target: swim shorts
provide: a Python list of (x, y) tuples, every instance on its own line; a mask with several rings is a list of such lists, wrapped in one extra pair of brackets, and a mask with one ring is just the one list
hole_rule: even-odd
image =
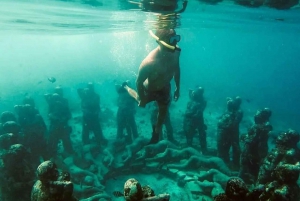
[(149, 101), (149, 102), (153, 101), (157, 101), (158, 104), (169, 105), (171, 100), (171, 95), (170, 93), (171, 89), (171, 85), (169, 84), (165, 86), (165, 87), (158, 91), (149, 91), (145, 90), (145, 94)]

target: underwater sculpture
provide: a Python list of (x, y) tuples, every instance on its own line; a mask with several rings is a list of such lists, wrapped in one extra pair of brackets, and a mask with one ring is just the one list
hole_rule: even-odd
[(217, 169), (222, 172), (228, 175), (232, 174), (230, 170), (227, 166), (220, 158), (211, 156), (209, 157), (202, 155), (201, 152), (200, 152), (193, 148), (189, 147), (181, 149), (168, 148), (165, 148), (164, 152), (158, 153), (157, 155), (145, 159), (146, 162), (158, 162), (164, 164), (169, 168), (174, 168), (180, 170), (185, 170), (198, 168), (205, 169)]
[(134, 155), (135, 157), (135, 154), (143, 148), (147, 143), (147, 139), (143, 137), (137, 137), (139, 138), (135, 138), (137, 139), (133, 141), (134, 142), (130, 144), (125, 146), (126, 151), (124, 155), (124, 162), (128, 162)]
[(99, 95), (95, 92), (94, 85), (92, 82), (89, 82), (86, 87), (87, 88), (79, 88), (78, 87), (77, 92), (81, 100), (82, 120), (82, 141), (85, 145), (90, 143), (89, 135), (92, 131), (95, 137), (94, 141), (95, 140), (98, 144), (107, 144), (107, 140), (104, 138), (100, 122), (99, 114), (100, 112), (100, 99)]
[(171, 142), (167, 140), (161, 140), (156, 144), (152, 144), (142, 147), (144, 148), (137, 153), (138, 157), (137, 156), (136, 160), (143, 160), (147, 158), (151, 158), (158, 154), (159, 153), (163, 152), (168, 148), (178, 149), (180, 148)]
[[(138, 136), (137, 126), (135, 118), (136, 108), (136, 102), (134, 98), (132, 98), (122, 86), (123, 85), (115, 85), (116, 90), (118, 94), (117, 105), (118, 103), (117, 118), (117, 139), (121, 139), (125, 138), (125, 142), (129, 144), (133, 142), (133, 140), (137, 138)], [(124, 130), (126, 130), (126, 135), (124, 135)]]
[(35, 102), (33, 98), (28, 96), (23, 99), (23, 105), (15, 105), (14, 108), (18, 118), (17, 117), (22, 133), (22, 139), (20, 143), (22, 144), (30, 150), (32, 158), (31, 162), (37, 167), (40, 163), (40, 157), (44, 158), (44, 159), (48, 158), (47, 153), (47, 148), (46, 150), (47, 144), (46, 138), (47, 128), (45, 122), (43, 118), (35, 107)]
[[(264, 160), (260, 168), (258, 179), (256, 184), (252, 190), (248, 190), (245, 184), (240, 178), (238, 182), (234, 179), (235, 186), (239, 186), (240, 190), (238, 191), (234, 190), (235, 194), (230, 193), (226, 190), (231, 188), (228, 181), (225, 194), (221, 194), (215, 197), (214, 201), (237, 201), (241, 200), (250, 201), (256, 200), (263, 201), (296, 201), (300, 199), (299, 187), (297, 183), (299, 176), (300, 169), (299, 154), (299, 149), (297, 148), (297, 144), (300, 138), (299, 133), (293, 130), (289, 130), (282, 133), (277, 137), (276, 144), (275, 148), (270, 152)], [(239, 192), (243, 192), (242, 194)]]
[(12, 112), (6, 111), (4, 112), (2, 112), (0, 116), (0, 149), (8, 149), (11, 145), (15, 144), (20, 141), (20, 126), (15, 122), (17, 121), (15, 116)]
[(117, 197), (124, 197), (126, 201), (169, 201), (170, 197), (170, 195), (168, 194), (163, 194), (155, 195), (153, 190), (152, 190), (150, 186), (146, 185), (147, 186), (141, 186), (141, 184), (136, 180), (137, 179), (131, 178), (127, 180), (124, 185), (124, 191), (123, 195), (121, 192), (114, 192), (114, 195)]
[(16, 144), (17, 144), (18, 140), (17, 141), (17, 136), (15, 134), (11, 133), (7, 133), (5, 134), (1, 134), (0, 137), (0, 150), (5, 149), (6, 149), (6, 150), (10, 148), (11, 145)]
[(65, 174), (61, 176), (59, 174), (56, 164), (50, 161), (45, 161), (38, 166), (37, 171), (37, 175), (38, 179), (34, 185), (32, 189), (31, 197), (31, 201), (55, 201), (59, 200), (64, 201), (77, 201), (77, 200), (73, 195), (73, 185), (71, 181), (70, 180), (69, 174)]
[[(258, 185), (250, 191), (242, 180), (233, 176), (236, 172), (231, 172), (224, 162), (220, 158), (204, 156), (198, 151), (190, 147), (182, 149), (166, 140), (158, 142), (160, 143), (148, 145), (143, 147), (138, 145), (141, 141), (145, 143), (148, 142), (141, 138), (134, 141), (132, 146), (125, 145), (122, 147), (120, 146), (112, 152), (114, 146), (113, 143), (111, 148), (107, 147), (107, 151), (114, 157), (110, 167), (108, 167), (107, 172), (102, 172), (103, 179), (99, 178), (101, 184), (109, 179), (116, 179), (116, 177), (128, 174), (133, 174), (137, 172), (142, 173), (157, 173), (172, 179), (176, 182), (178, 186), (183, 187), (186, 191), (190, 201), (202, 199), (208, 201), (213, 197), (217, 200), (224, 201), (228, 200), (232, 201), (245, 199), (245, 201), (258, 200), (260, 196), (269, 197), (273, 196), (282, 187), (287, 189), (292, 193), (294, 197), (297, 197), (295, 183), (280, 182), (280, 178), (282, 178), (286, 175), (294, 175), (297, 177), (298, 164), (291, 164), (288, 169), (285, 165), (283, 170), (278, 166), (277, 175), (281, 172), (293, 171), (292, 173), (280, 174), (283, 176), (276, 176), (277, 180), (270, 180), (275, 188), (272, 194), (271, 191), (265, 192), (265, 185)], [(111, 197), (102, 191), (83, 199), (83, 201), (90, 201), (99, 199), (108, 200)], [(137, 189), (138, 183), (134, 181), (126, 183), (127, 188)], [(158, 200), (162, 199), (158, 195), (151, 197), (139, 199), (141, 200)], [(135, 194), (132, 198), (128, 192), (128, 200), (134, 200), (142, 194)], [(99, 163), (99, 159), (107, 153), (101, 152), (94, 163)], [(124, 164), (124, 157), (128, 156), (128, 150), (130, 150), (130, 159)], [(140, 161), (139, 167), (135, 167), (136, 161)], [(118, 193), (120, 196), (125, 198), (124, 193)], [(152, 192), (148, 186), (148, 196)], [(141, 185), (141, 192), (144, 189)], [(275, 175), (273, 170), (271, 175)], [(282, 139), (283, 137), (278, 138)]]
[(263, 184), (259, 184), (253, 187), (250, 191), (244, 182), (244, 181), (239, 178), (232, 178), (228, 180), (226, 187), (225, 193), (222, 193), (214, 197), (214, 201), (238, 201), (242, 200), (247, 201), (298, 201), (300, 197), (299, 188), (297, 181), (299, 177), (300, 168), (300, 164), (299, 162), (294, 165), (292, 164), (287, 164), (279, 165), (273, 170), (272, 175), (273, 181), (269, 182), (264, 185)]
[[(7, 142), (9, 147), (6, 149), (1, 149), (0, 158), (1, 161), (0, 166), (0, 200), (7, 201), (15, 200), (22, 201), (28, 201), (30, 198), (30, 192), (35, 178), (34, 174), (34, 170), (30, 163), (30, 154), (24, 146), (20, 144), (14, 144), (14, 137), (12, 134), (3, 134), (0, 139), (6, 138), (6, 144)], [(13, 144), (8, 144), (12, 142)]]
[(104, 192), (104, 187), (101, 182), (103, 181), (103, 177), (108, 171), (106, 153), (106, 148), (102, 152), (102, 147), (94, 144), (89, 144), (75, 149), (75, 154), (64, 159), (63, 162), (64, 166), (63, 168), (67, 170), (70, 174), (72, 178), (72, 182), (74, 187), (74, 195), (81, 199), (89, 199), (87, 198), (94, 199), (106, 198), (110, 197)]
[(189, 96), (190, 100), (187, 104), (186, 110), (184, 116), (183, 124), (183, 128), (186, 138), (188, 146), (192, 146), (195, 133), (198, 133), (199, 142), (201, 149), (201, 151), (204, 155), (207, 151), (207, 147), (206, 134), (207, 127), (204, 122), (204, 120), (203, 113), (206, 107), (207, 103), (203, 96), (204, 90), (202, 87), (199, 87), (195, 90), (190, 90), (189, 92)]
[(223, 161), (223, 160), (217, 157), (211, 157), (195, 156), (191, 156), (190, 158), (183, 163), (177, 164), (171, 164), (167, 166), (170, 168), (175, 168), (181, 170), (186, 170), (198, 168), (207, 169), (217, 169), (226, 174), (230, 176), (231, 172), (227, 166)]
[(146, 158), (145, 160), (148, 162), (161, 162), (159, 163), (166, 162), (175, 162), (179, 161), (183, 159), (187, 159), (193, 156), (202, 156), (202, 154), (194, 148), (188, 147), (181, 150), (169, 148), (166, 148), (164, 152), (160, 153), (159, 153), (155, 156), (151, 158)]
[(297, 201), (300, 199), (300, 195), (299, 191), (300, 189), (297, 183), (297, 181), (299, 177), (300, 168), (300, 164), (298, 161), (295, 165), (291, 164), (288, 164), (278, 165), (275, 169), (272, 174), (273, 178), (274, 178), (273, 181), (265, 185), (263, 193), (259, 196), (260, 201), (261, 200), (276, 201), (278, 200), (283, 201)]
[(222, 158), (225, 162), (225, 163), (230, 164), (229, 150), (232, 148), (232, 163), (235, 168), (239, 168), (240, 160), (240, 156), (239, 133), (239, 125), (243, 117), (243, 113), (241, 109), (240, 108), (242, 101), (240, 97), (233, 98), (235, 99), (229, 98), (227, 100), (227, 111), (223, 114), (219, 120), (218, 124), (217, 137), (217, 143), (218, 157)]
[(72, 115), (70, 110), (68, 101), (67, 99), (63, 97), (63, 89), (59, 86), (55, 88), (55, 93), (51, 94), (44, 94), (44, 97), (48, 104), (48, 115), (50, 122), (49, 128), (48, 147), (47, 146), (48, 150), (50, 156), (55, 156), (57, 152), (57, 145), (60, 139), (62, 140), (65, 154), (69, 155), (73, 153), (73, 149), (72, 144), (70, 137), (70, 135), (72, 131), (72, 129), (68, 122), (71, 118)]
[(242, 137), (241, 141), (245, 144), (242, 150), (240, 163), (240, 168), (239, 177), (243, 179), (247, 183), (255, 183), (257, 178), (260, 166), (262, 162), (266, 156), (268, 152), (268, 139), (269, 133), (272, 129), (272, 125), (270, 125), (269, 119), (272, 113), (270, 109), (266, 108), (262, 110), (258, 110), (254, 117), (255, 124), (251, 127), (246, 135)]
[(300, 141), (300, 137), (299, 133), (295, 131), (290, 129), (285, 132), (281, 133), (277, 138), (275, 147), (271, 150), (265, 158), (260, 167), (257, 182), (257, 184), (265, 184), (274, 180), (272, 178), (272, 173), (278, 165), (287, 164), (295, 164), (300, 161), (300, 151), (296, 144)]
[(226, 187), (225, 193), (222, 193), (214, 197), (214, 201), (239, 201), (246, 200), (247, 195), (249, 191), (244, 181), (239, 178), (232, 178), (228, 180)]
[[(9, 111), (6, 111), (2, 112), (0, 116), (0, 121), (1, 129), (2, 131), (2, 127), (6, 122), (10, 121), (12, 121), (16, 122), (16, 118), (14, 114), (15, 113), (13, 113)], [(0, 133), (1, 135), (3, 132)]]

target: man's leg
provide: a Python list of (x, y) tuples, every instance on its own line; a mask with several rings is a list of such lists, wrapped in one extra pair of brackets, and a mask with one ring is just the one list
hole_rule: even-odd
[(173, 129), (170, 118), (170, 115), (169, 110), (166, 115), (164, 123), (167, 133), (167, 139), (172, 142), (176, 141), (175, 140), (173, 134)]
[(166, 115), (168, 110), (168, 104), (163, 104), (158, 102), (158, 110), (159, 108), (157, 120), (155, 127), (154, 131), (153, 129), (152, 137), (149, 143), (150, 144), (154, 144), (158, 142), (161, 134), (162, 134), (162, 126), (165, 120)]

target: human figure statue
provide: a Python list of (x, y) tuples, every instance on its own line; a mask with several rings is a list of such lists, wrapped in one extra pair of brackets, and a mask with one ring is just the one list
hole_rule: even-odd
[(72, 129), (69, 125), (68, 122), (71, 118), (71, 113), (69, 107), (68, 101), (67, 99), (63, 97), (63, 89), (59, 86), (55, 88), (55, 93), (51, 94), (46, 94), (44, 95), (47, 102), (49, 106), (48, 112), (48, 116), (50, 120), (48, 147), (50, 157), (54, 157), (56, 155), (57, 151), (57, 145), (60, 139), (62, 140), (65, 154), (69, 155), (73, 153), (73, 149), (70, 137), (71, 131), (72, 133)]
[(47, 144), (46, 140), (47, 128), (43, 118), (35, 107), (35, 103), (33, 98), (29, 97), (25, 97), (22, 105), (15, 105), (14, 107), (17, 114), (18, 120), (23, 136), (21, 143), (31, 152), (32, 161), (37, 167), (40, 163), (40, 158), (46, 158), (47, 150), (46, 148)]
[(60, 173), (57, 168), (56, 164), (50, 161), (45, 161), (39, 165), (37, 169), (37, 175), (38, 179), (33, 186), (31, 193), (31, 201), (77, 201), (77, 200), (73, 195), (73, 184), (70, 180), (70, 175), (67, 173)]
[(117, 139), (121, 139), (124, 138), (124, 129), (126, 129), (127, 135), (126, 140), (128, 143), (132, 143), (134, 139), (138, 138), (138, 134), (137, 127), (135, 119), (136, 107), (136, 103), (134, 98), (130, 96), (124, 88), (120, 85), (116, 85), (116, 90), (119, 96), (118, 97), (118, 101), (117, 122)]
[(77, 90), (78, 94), (81, 99), (82, 117), (82, 142), (85, 144), (90, 144), (90, 140), (89, 136), (90, 132), (93, 132), (97, 144), (106, 144), (107, 140), (104, 138), (102, 130), (100, 123), (100, 99), (99, 95), (95, 92), (94, 88), (94, 84), (90, 81), (85, 89), (80, 88)]
[[(4, 134), (9, 132), (6, 127), (6, 130), (3, 128), (5, 123), (8, 122), (17, 122), (17, 120), (14, 114), (15, 113), (13, 113), (9, 111), (5, 111), (1, 113), (0, 118), (0, 134)], [(19, 128), (13, 131), (16, 133), (16, 135), (19, 131)]]
[(268, 151), (268, 138), (269, 134), (272, 129), (272, 126), (269, 121), (272, 113), (269, 108), (265, 108), (261, 110), (258, 110), (254, 117), (255, 124), (251, 127), (246, 135), (242, 137), (241, 141), (242, 141), (244, 145), (242, 151), (240, 161), (240, 168), (239, 177), (243, 179), (247, 183), (255, 183), (258, 175), (259, 169), (264, 159), (267, 155)]
[(199, 140), (202, 153), (206, 153), (207, 152), (206, 131), (207, 127), (204, 122), (203, 112), (206, 107), (207, 103), (203, 96), (204, 90), (201, 86), (195, 90), (190, 90), (189, 96), (190, 100), (187, 105), (186, 111), (184, 116), (183, 127), (184, 132), (186, 136), (188, 146), (192, 146), (193, 139), (196, 132), (200, 133), (199, 134)]
[(34, 172), (34, 168), (30, 161), (30, 154), (26, 148), (26, 147), (21, 144), (13, 144), (13, 134), (3, 134), (1, 137), (11, 138), (6, 141), (9, 149), (1, 149), (0, 158), (1, 161), (0, 166), (0, 201), (12, 201), (16, 200), (21, 201), (26, 201), (30, 200), (30, 194), (31, 188), (34, 182), (35, 177)]
[(240, 156), (239, 133), (239, 125), (243, 117), (243, 113), (240, 107), (242, 101), (240, 97), (237, 97), (233, 99), (232, 98), (228, 98), (227, 103), (227, 109), (225, 113), (223, 114), (219, 120), (218, 124), (217, 133), (217, 146), (218, 156), (224, 160), (227, 164), (230, 162), (229, 152), (231, 147), (232, 149), (232, 160), (233, 168), (239, 168), (240, 160)]
[(274, 176), (272, 176), (272, 175), (277, 167), (281, 165), (288, 164), (297, 164), (297, 162), (299, 166), (300, 156), (300, 150), (297, 144), (300, 140), (300, 135), (297, 131), (290, 129), (287, 130), (287, 131), (280, 133), (277, 137), (275, 142), (275, 146), (267, 155), (262, 162), (260, 166), (256, 183), (257, 185), (262, 184), (266, 184), (273, 181), (274, 180)]

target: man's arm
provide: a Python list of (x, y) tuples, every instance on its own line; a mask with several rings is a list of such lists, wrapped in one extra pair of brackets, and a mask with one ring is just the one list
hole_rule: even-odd
[(137, 89), (138, 99), (141, 101), (145, 101), (145, 97), (146, 99), (144, 92), (144, 82), (148, 77), (148, 67), (142, 63), (139, 69), (138, 76), (136, 81), (136, 85)]
[(177, 66), (175, 70), (174, 74), (175, 88), (176, 86), (174, 96), (175, 101), (177, 101), (180, 95), (180, 71), (179, 60), (178, 58)]
[(179, 10), (175, 12), (176, 14), (184, 12), (186, 9), (188, 2), (187, 0), (184, 0), (182, 6), (183, 7)]

